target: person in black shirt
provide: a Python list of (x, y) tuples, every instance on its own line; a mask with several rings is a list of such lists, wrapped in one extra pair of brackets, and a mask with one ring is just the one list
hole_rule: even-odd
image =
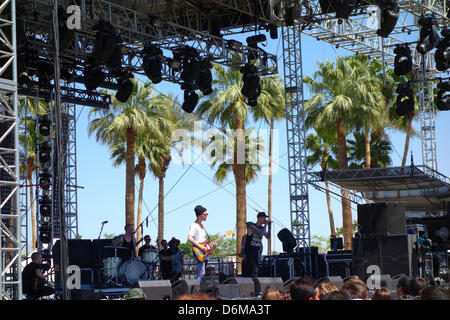
[(263, 247), (262, 244), (262, 237), (270, 238), (270, 233), (266, 231), (266, 225), (271, 223), (271, 221), (267, 221), (267, 215), (263, 212), (259, 212), (257, 215), (257, 223), (247, 222), (247, 233), (245, 241), (242, 246), (244, 253), (243, 270), (244, 276), (248, 276), (253, 278), (258, 276), (259, 269), (258, 264), (260, 261)]
[(113, 247), (114, 246), (118, 246), (126, 248), (126, 250), (119, 250), (117, 254), (121, 257), (123, 262), (125, 262), (136, 256), (136, 240), (134, 237), (134, 225), (132, 224), (126, 224), (124, 230), (125, 228), (125, 234), (120, 235), (114, 238), (112, 242)]
[(143, 239), (144, 239), (145, 244), (140, 247), (138, 253), (138, 257), (139, 255), (142, 259), (143, 258), (144, 252), (147, 250), (156, 250), (156, 248), (149, 243), (151, 243), (151, 239), (149, 235), (145, 235)]
[(30, 298), (35, 299), (42, 297), (51, 295), (55, 293), (54, 289), (46, 285), (47, 281), (46, 277), (43, 273), (48, 269), (41, 263), (43, 262), (42, 255), (36, 252), (31, 255), (32, 262), (25, 267), (22, 272), (22, 290), (25, 295)]
[(160, 271), (162, 279), (165, 280), (167, 279), (170, 280), (172, 275), (172, 263), (173, 257), (172, 252), (168, 247), (167, 241), (166, 240), (162, 240), (160, 245), (164, 248), (159, 251), (160, 267)]

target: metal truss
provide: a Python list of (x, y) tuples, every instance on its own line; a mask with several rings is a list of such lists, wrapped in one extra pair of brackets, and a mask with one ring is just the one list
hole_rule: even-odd
[(0, 67), (0, 123), (2, 129), (0, 133), (0, 251), (0, 300), (22, 299), (21, 287), (21, 226), (19, 212), (19, 174), (18, 125), (17, 84), (16, 67), (15, 0), (5, 0), (0, 2), (0, 50), (1, 54)]
[(286, 119), (287, 135), (289, 180), (290, 202), (291, 224), (291, 230), (297, 242), (298, 246), (303, 248), (303, 261), (305, 273), (311, 275), (312, 271), (311, 260), (311, 255), (307, 254), (307, 248), (310, 248), (310, 226), (308, 189), (307, 176), (306, 145), (306, 135), (304, 105), (301, 45), (301, 27), (297, 24), (291, 27), (282, 27), (284, 72), (286, 111)]

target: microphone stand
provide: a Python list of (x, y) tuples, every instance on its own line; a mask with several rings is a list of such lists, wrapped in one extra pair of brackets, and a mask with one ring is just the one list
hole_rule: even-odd
[(105, 224), (106, 223), (102, 223), (101, 229), (99, 234), (98, 241), (100, 239), (103, 228)]

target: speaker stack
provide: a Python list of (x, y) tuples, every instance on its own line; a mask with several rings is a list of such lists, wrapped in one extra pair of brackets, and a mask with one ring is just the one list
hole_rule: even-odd
[(357, 213), (358, 217), (359, 233), (353, 240), (353, 250), (352, 254), (353, 260), (353, 273), (364, 279), (368, 277), (367, 268), (374, 265), (379, 267), (381, 274), (389, 274), (394, 275), (403, 273), (404, 274), (411, 274), (412, 254), (412, 248), (409, 244), (406, 229), (405, 204), (402, 201), (398, 203), (377, 203), (358, 205)]

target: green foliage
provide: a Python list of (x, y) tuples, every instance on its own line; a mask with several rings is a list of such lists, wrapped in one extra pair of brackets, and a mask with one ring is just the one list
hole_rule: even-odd
[(117, 236), (116, 235), (115, 233), (107, 234), (109, 233), (104, 233), (103, 235), (104, 239), (112, 239)]
[(323, 253), (325, 253), (330, 250), (330, 242), (328, 237), (323, 236), (313, 235), (311, 239), (311, 246), (316, 247), (318, 247), (320, 252)]
[[(380, 134), (373, 131), (370, 136), (370, 142), (371, 168), (381, 168), (390, 166), (392, 162), (390, 155), (390, 153), (392, 150), (392, 145), (389, 139), (385, 134)], [(365, 164), (365, 138), (363, 133), (359, 132), (353, 132), (353, 140), (349, 139), (348, 141), (348, 147), (350, 158), (351, 163), (349, 165), (350, 169), (357, 168), (364, 168)]]
[[(340, 228), (336, 228), (336, 237), (341, 237), (343, 234), (343, 229), (342, 227)], [(354, 220), (353, 223), (353, 232), (354, 234), (357, 230), (357, 220)]]
[[(214, 249), (210, 257), (220, 257), (224, 255), (229, 255), (236, 254), (236, 240), (233, 236), (233, 238), (225, 238), (218, 242), (218, 246)], [(184, 243), (180, 243), (179, 247), (185, 255), (185, 258), (193, 258), (192, 248), (192, 244), (188, 241)], [(212, 242), (219, 238), (222, 234), (215, 234), (210, 236), (210, 241)]]

